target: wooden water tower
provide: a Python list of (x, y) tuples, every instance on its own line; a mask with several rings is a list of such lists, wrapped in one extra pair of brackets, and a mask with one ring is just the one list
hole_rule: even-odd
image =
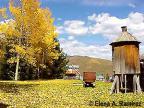
[(140, 68), (139, 51), (139, 46), (140, 42), (133, 36), (129, 33), (127, 32), (127, 28), (128, 27), (124, 26), (120, 28), (122, 28), (122, 32), (120, 36), (115, 41), (110, 44), (112, 47), (112, 57), (113, 65), (114, 79), (110, 93), (119, 93), (121, 91), (126, 93), (126, 92), (130, 91), (137, 92), (141, 92), (140, 81), (139, 82), (140, 72)]

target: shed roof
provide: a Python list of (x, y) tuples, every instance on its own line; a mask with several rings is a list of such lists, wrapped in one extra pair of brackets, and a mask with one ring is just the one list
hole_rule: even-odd
[(122, 26), (121, 29), (122, 27), (122, 32), (120, 36), (114, 41), (110, 44), (112, 44), (112, 43), (125, 42), (136, 42), (141, 43), (135, 38), (137, 37), (135, 37), (128, 32), (127, 31), (127, 26)]
[(80, 74), (79, 70), (77, 69), (68, 69), (66, 72), (66, 74)]

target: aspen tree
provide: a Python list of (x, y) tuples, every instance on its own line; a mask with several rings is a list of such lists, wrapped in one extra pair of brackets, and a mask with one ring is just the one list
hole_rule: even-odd
[(15, 79), (16, 80), (18, 80), (18, 76), (19, 62), (21, 58), (25, 59), (27, 62), (37, 67), (38, 73), (38, 78), (39, 76), (39, 71), (40, 67), (44, 68), (45, 66), (45, 62), (43, 62), (47, 60), (50, 63), (52, 63), (54, 59), (57, 59), (59, 55), (55, 48), (58, 43), (54, 40), (57, 36), (56, 31), (55, 33), (55, 28), (53, 24), (54, 20), (55, 19), (51, 18), (51, 12), (47, 9), (42, 9), (40, 6), (40, 2), (37, 0), (19, 0), (19, 4), (15, 4), (15, 0), (11, 0), (10, 3), (9, 8), (14, 20), (13, 25), (9, 25), (9, 26), (5, 34), (6, 34), (7, 37), (11, 42), (12, 40), (11, 45), (13, 47), (12, 51), (15, 51), (16, 55), (16, 57), (12, 57), (9, 61), (10, 62), (16, 62)]

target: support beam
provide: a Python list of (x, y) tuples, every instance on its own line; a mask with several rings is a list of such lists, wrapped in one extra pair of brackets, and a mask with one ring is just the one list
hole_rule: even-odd
[(123, 88), (123, 73), (120, 77), (120, 84), (122, 90)]
[(110, 93), (111, 94), (114, 92), (115, 88), (118, 78), (118, 76), (115, 76), (113, 83), (111, 88)]
[(140, 81), (139, 74), (136, 78), (137, 91), (138, 93), (142, 93), (142, 91), (140, 85)]
[(136, 84), (136, 77), (138, 76), (134, 75), (133, 76), (133, 91), (135, 94), (137, 89)]
[(117, 77), (116, 88), (116, 92), (119, 93), (119, 76), (115, 76)]
[(125, 73), (125, 94), (127, 91), (127, 77)]

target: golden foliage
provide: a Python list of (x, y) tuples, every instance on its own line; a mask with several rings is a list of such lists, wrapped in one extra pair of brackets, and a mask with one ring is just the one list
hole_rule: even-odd
[(5, 54), (3, 50), (0, 49), (0, 60), (4, 57), (4, 53)]
[(7, 8), (1, 8), (0, 11), (0, 16), (4, 17), (2, 18), (7, 18), (6, 9)]
[(11, 64), (16, 63), (17, 59), (16, 57), (12, 57), (6, 61)]
[[(128, 93), (124, 94), (122, 93), (110, 95), (109, 92), (109, 88), (111, 87), (111, 83), (109, 83), (98, 81), (96, 83), (96, 87), (94, 88), (87, 88), (83, 87), (82, 82), (83, 81), (77, 80), (50, 80), (48, 81), (21, 81), (15, 82), (9, 81), (11, 82), (6, 81), (2, 81), (0, 87), (1, 85), (0, 97), (1, 103), (9, 105), (8, 107), (13, 108), (13, 107), (20, 108), (26, 108), (24, 107), (33, 108), (107, 108), (105, 107), (112, 108), (118, 108), (123, 107), (130, 108), (134, 108), (137, 106), (120, 106), (119, 103), (120, 101), (127, 102), (141, 102), (141, 106), (138, 106), (138, 108), (143, 108), (144, 104), (144, 93), (140, 94)], [(102, 106), (95, 106), (95, 101), (99, 101), (100, 99), (100, 102), (103, 102)], [(110, 106), (106, 106), (107, 104), (106, 105), (107, 102), (111, 103)], [(113, 105), (112, 107), (112, 104), (114, 101), (117, 106)], [(77, 84), (81, 84), (79, 85), (74, 85), (74, 83)], [(89, 103), (92, 102), (91, 104)], [(124, 104), (127, 105), (129, 104)]]
[[(49, 9), (44, 9), (40, 8), (40, 4), (38, 0), (21, 0), (20, 4), (17, 6), (15, 6), (13, 1), (11, 0), (10, 0), (9, 7), (9, 9), (14, 19), (13, 20), (13, 21), (5, 25), (6, 24), (2, 25), (6, 27), (5, 31), (1, 29), (5, 27), (0, 27), (0, 28), (1, 31), (4, 31), (5, 35), (12, 47), (11, 51), (12, 51), (20, 55), (20, 58), (23, 58), (31, 64), (39, 66), (45, 67), (45, 62), (46, 62), (53, 63), (51, 62), (55, 59), (58, 59), (59, 54), (55, 49), (56, 45), (59, 43), (55, 42), (55, 38), (57, 38), (57, 33), (55, 32), (55, 28), (53, 23), (55, 19), (51, 18), (51, 13)], [(13, 59), (9, 61), (14, 61), (14, 59)]]

